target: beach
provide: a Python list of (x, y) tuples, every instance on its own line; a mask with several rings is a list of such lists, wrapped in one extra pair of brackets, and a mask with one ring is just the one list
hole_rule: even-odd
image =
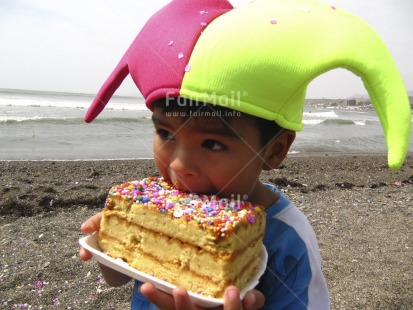
[[(413, 154), (409, 155), (403, 167), (395, 172), (386, 167), (386, 156), (371, 154), (311, 153), (288, 156), (280, 169), (262, 173), (261, 180), (275, 184), (305, 213), (314, 228), (320, 245), (324, 272), (331, 292), (331, 309), (413, 309), (413, 243), (412, 239), (413, 223)], [(1, 236), (0, 309), (128, 309), (132, 283), (120, 288), (110, 288), (103, 280), (95, 261), (81, 262), (78, 256), (78, 240), (82, 235), (79, 228), (83, 221), (103, 208), (108, 189), (114, 184), (158, 174), (151, 159), (136, 160), (84, 161), (0, 161), (0, 232)]]

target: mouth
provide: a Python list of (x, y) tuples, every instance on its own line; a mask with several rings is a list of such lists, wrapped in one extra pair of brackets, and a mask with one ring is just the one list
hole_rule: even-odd
[(192, 193), (200, 195), (219, 196), (219, 198), (236, 199), (241, 200), (245, 200), (246, 195), (239, 195), (241, 194), (236, 195), (234, 194), (228, 195), (221, 191), (214, 189), (205, 190), (205, 187), (194, 185), (193, 182), (182, 182), (182, 181), (178, 179), (170, 180), (170, 181), (174, 186), (174, 187), (181, 191), (189, 193)]
[(183, 181), (179, 179), (172, 179), (171, 182), (174, 186), (175, 187), (180, 190), (186, 192), (191, 193), (211, 195), (212, 193), (213, 192), (209, 191), (202, 190), (203, 186), (199, 186), (190, 181)]

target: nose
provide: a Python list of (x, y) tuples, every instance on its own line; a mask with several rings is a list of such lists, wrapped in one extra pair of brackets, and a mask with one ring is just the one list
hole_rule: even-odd
[(176, 150), (173, 158), (169, 166), (170, 168), (178, 178), (182, 178), (193, 177), (197, 176), (199, 173), (199, 169), (197, 157), (194, 150), (190, 148), (181, 148)]

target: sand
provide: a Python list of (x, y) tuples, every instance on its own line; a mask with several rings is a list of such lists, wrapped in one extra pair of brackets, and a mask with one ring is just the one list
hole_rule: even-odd
[[(306, 156), (289, 156), (280, 169), (262, 174), (262, 180), (278, 184), (309, 218), (317, 234), (322, 254), (324, 271), (330, 289), (332, 309), (413, 309), (413, 155), (409, 156), (403, 168), (398, 171), (390, 171), (386, 166), (385, 156), (379, 155), (367, 155), (314, 154)], [(78, 259), (78, 239), (82, 236), (78, 228), (84, 220), (102, 208), (108, 190), (113, 184), (157, 174), (151, 160), (132, 160), (128, 161), (89, 161), (0, 162), (0, 259), (0, 309), (128, 309), (132, 283), (120, 288), (110, 288), (102, 279), (95, 261), (83, 262)]]

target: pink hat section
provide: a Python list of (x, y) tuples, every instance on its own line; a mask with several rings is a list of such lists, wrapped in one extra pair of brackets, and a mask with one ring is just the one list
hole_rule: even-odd
[(178, 97), (184, 75), (189, 69), (188, 62), (195, 45), (204, 28), (217, 17), (233, 9), (232, 5), (227, 0), (174, 0), (151, 17), (131, 45), (115, 69), (103, 85), (85, 116), (85, 121), (90, 122), (100, 114), (114, 93), (129, 73), (146, 100), (147, 107), (151, 110), (153, 101), (167, 96), (172, 97)]

